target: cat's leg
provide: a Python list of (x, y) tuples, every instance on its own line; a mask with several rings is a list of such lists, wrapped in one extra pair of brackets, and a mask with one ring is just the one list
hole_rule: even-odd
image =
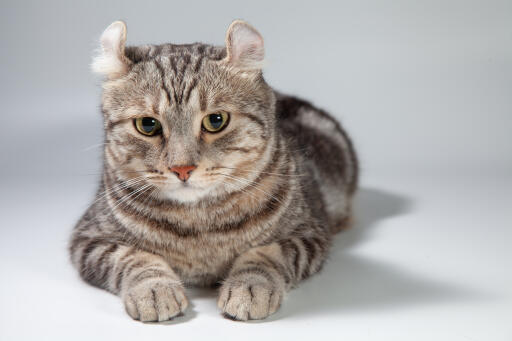
[(105, 289), (121, 296), (127, 312), (132, 318), (143, 321), (163, 321), (168, 320), (184, 312), (188, 305), (183, 285), (178, 277), (164, 259), (154, 254), (142, 251), (130, 246), (120, 245), (97, 238), (90, 238), (76, 235), (71, 244), (72, 260), (84, 280), (91, 284)]
[(285, 292), (302, 280), (317, 272), (322, 266), (328, 246), (329, 241), (316, 237), (309, 238), (291, 238), (281, 242), (253, 248), (238, 257), (234, 263), (227, 277), (221, 286), (218, 305), (225, 317), (237, 320), (262, 319), (276, 312), (282, 301)]

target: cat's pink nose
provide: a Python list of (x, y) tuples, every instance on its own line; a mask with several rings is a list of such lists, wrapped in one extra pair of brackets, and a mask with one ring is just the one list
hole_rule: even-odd
[(190, 176), (191, 172), (197, 168), (198, 167), (194, 165), (191, 165), (187, 166), (177, 166), (170, 168), (170, 172), (171, 171), (176, 174), (179, 179), (183, 181), (187, 181)]

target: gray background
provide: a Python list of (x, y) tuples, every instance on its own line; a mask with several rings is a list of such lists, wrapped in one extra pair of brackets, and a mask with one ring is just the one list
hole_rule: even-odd
[(222, 45), (226, 28), (234, 18), (246, 19), (260, 30), (265, 39), (267, 63), (265, 75), (269, 83), (277, 89), (307, 98), (340, 118), (354, 138), (361, 155), (363, 170), (367, 172), (406, 172), (432, 174), (485, 172), (490, 174), (510, 172), (512, 168), (512, 146), (510, 134), (512, 126), (512, 65), (512, 1), (329, 1), (302, 2), (256, 1), (148, 1), (36, 1), (3, 1), (1, 7), (0, 33), (2, 50), (0, 64), (0, 93), (4, 120), (8, 120), (9, 129), (2, 129), (1, 139), (3, 166), (1, 171), (15, 174), (37, 171), (53, 174), (56, 169), (69, 173), (89, 166), (81, 162), (74, 147), (86, 147), (100, 139), (99, 116), (99, 79), (90, 73), (89, 66), (99, 35), (113, 20), (122, 19), (128, 23), (128, 44), (202, 41)]
[[(0, 103), (2, 123), (0, 133), (0, 261), (0, 339), (132, 339), (211, 338), (213, 330), (225, 339), (300, 339), (395, 340), (511, 340), (512, 282), (512, 209), (512, 1), (203, 1), (1, 1), (0, 6)], [(130, 321), (117, 297), (83, 284), (68, 263), (66, 247), (71, 228), (93, 198), (100, 170), (102, 131), (99, 103), (101, 79), (88, 70), (100, 33), (115, 19), (128, 22), (128, 44), (201, 41), (223, 45), (226, 27), (236, 18), (248, 20), (265, 38), (267, 65), (264, 76), (275, 89), (307, 98), (339, 118), (353, 138), (361, 160), (362, 182), (355, 204), (356, 222), (354, 228), (337, 236), (330, 259), (323, 272), (291, 293), (279, 313), (263, 324), (236, 324), (221, 318), (215, 305), (216, 292), (189, 291), (192, 304), (186, 316), (168, 325), (147, 325)]]

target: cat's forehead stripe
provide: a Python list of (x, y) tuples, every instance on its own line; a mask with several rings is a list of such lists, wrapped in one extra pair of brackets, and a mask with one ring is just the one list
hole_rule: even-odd
[(156, 59), (154, 62), (156, 67), (160, 74), (161, 82), (161, 86), (164, 91), (165, 92), (168, 103), (170, 103), (171, 99), (171, 95), (169, 89), (166, 87), (165, 82), (165, 73), (162, 67), (158, 61)]

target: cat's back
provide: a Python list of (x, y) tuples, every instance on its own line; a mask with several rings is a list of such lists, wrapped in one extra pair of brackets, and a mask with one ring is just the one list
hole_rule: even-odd
[(292, 151), (302, 163), (305, 170), (312, 175), (322, 194), (331, 227), (336, 230), (344, 226), (350, 214), (350, 200), (356, 188), (358, 179), (358, 167), (357, 158), (351, 140), (339, 122), (333, 117), (324, 111), (315, 107), (307, 101), (291, 96), (284, 95), (276, 92), (276, 107), (278, 128), (283, 136), (288, 140)]

